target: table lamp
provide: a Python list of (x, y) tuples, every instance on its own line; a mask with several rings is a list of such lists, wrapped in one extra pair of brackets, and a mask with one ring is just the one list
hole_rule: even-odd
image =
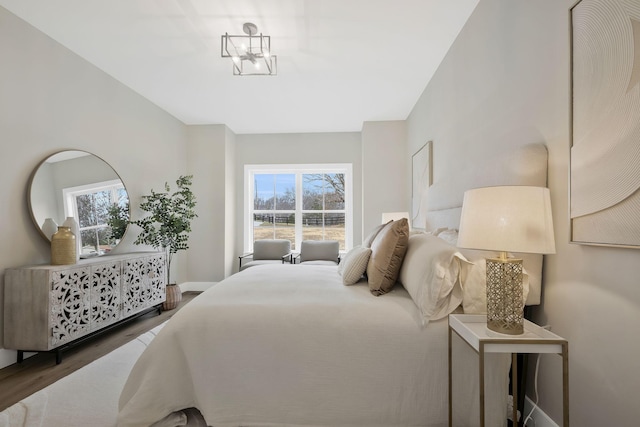
[(497, 186), (467, 190), (464, 195), (457, 245), (462, 248), (487, 250), (500, 252), (498, 258), (487, 258), (486, 263), (487, 322), (488, 329), (503, 334), (518, 335), (523, 333), (523, 311), (524, 307), (522, 277), (523, 268), (522, 259), (508, 258), (508, 253), (527, 253), (548, 254), (555, 253), (555, 247), (549, 189), (543, 187), (523, 186)]

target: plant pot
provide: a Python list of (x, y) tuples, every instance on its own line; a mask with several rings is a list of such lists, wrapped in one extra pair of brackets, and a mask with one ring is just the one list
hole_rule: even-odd
[(179, 303), (182, 299), (182, 293), (180, 287), (176, 284), (170, 284), (166, 286), (166, 299), (162, 307), (164, 311), (175, 309)]

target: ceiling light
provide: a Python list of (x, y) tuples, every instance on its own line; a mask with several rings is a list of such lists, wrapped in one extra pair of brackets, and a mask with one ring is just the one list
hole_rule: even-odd
[(221, 57), (232, 57), (233, 71), (233, 75), (277, 75), (277, 56), (270, 53), (270, 36), (265, 36), (261, 33), (258, 34), (257, 26), (252, 23), (244, 23), (243, 30), (246, 35), (230, 35), (226, 33), (222, 36)]

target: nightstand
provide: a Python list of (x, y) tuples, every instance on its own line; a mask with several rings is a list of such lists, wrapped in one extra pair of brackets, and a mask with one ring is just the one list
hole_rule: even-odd
[[(524, 333), (520, 335), (508, 335), (496, 333), (486, 328), (486, 315), (451, 314), (449, 318), (448, 342), (449, 346), (449, 426), (452, 427), (452, 333), (454, 332), (478, 354), (480, 414), (480, 426), (485, 427), (484, 353), (512, 353), (512, 377), (517, 379), (517, 353), (546, 353), (557, 354), (562, 357), (563, 375), (562, 381), (563, 387), (563, 427), (569, 427), (568, 366), (568, 341), (529, 321), (524, 320)], [(513, 395), (513, 419), (517, 421), (517, 381), (513, 381), (512, 385)]]

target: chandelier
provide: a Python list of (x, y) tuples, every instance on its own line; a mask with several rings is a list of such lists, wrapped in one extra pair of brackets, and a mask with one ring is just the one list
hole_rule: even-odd
[(264, 36), (262, 33), (258, 34), (257, 26), (252, 23), (244, 23), (243, 30), (246, 35), (230, 35), (226, 33), (222, 36), (221, 51), (221, 57), (228, 57), (232, 59), (234, 75), (277, 75), (277, 59), (276, 55), (271, 55), (270, 46), (270, 36)]

